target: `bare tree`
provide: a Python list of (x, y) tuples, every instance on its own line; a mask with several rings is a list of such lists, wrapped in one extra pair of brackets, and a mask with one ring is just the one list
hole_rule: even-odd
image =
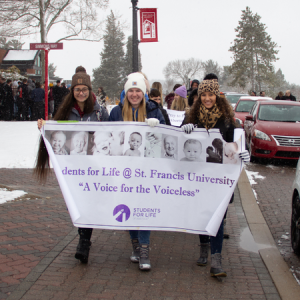
[(203, 69), (202, 61), (197, 59), (191, 58), (190, 59), (184, 60), (177, 60), (169, 62), (165, 68), (164, 68), (163, 72), (167, 80), (168, 79), (180, 80), (187, 86), (189, 86), (189, 80), (192, 79), (197, 76), (199, 77), (202, 73)]
[(0, 0), (0, 36), (9, 38), (19, 36), (24, 36), (39, 33), (41, 43), (48, 42), (47, 37), (52, 28), (59, 24), (64, 25), (65, 29), (64, 35), (58, 37), (57, 42), (64, 40), (73, 40), (100, 41), (102, 38), (102, 21), (98, 20), (97, 10), (108, 6), (109, 0)]

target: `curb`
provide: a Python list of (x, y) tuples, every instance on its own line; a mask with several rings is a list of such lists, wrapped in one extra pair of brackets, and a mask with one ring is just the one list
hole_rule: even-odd
[(300, 294), (300, 288), (279, 251), (267, 224), (258, 206), (245, 170), (243, 169), (238, 182), (238, 186), (241, 200), (245, 215), (251, 232), (259, 250), (258, 250), (261, 257), (268, 270), (282, 300), (298, 299)]

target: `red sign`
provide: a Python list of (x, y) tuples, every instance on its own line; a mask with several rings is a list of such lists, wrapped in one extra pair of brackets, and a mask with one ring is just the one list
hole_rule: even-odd
[(30, 50), (58, 50), (63, 49), (63, 43), (30, 43)]
[(140, 42), (158, 42), (157, 25), (157, 9), (155, 8), (141, 8), (140, 11)]

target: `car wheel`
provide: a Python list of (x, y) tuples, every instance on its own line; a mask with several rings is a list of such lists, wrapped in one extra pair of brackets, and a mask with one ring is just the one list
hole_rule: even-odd
[(293, 196), (292, 208), (291, 227), (291, 241), (292, 247), (294, 251), (296, 254), (300, 254), (300, 199), (298, 194), (297, 194)]

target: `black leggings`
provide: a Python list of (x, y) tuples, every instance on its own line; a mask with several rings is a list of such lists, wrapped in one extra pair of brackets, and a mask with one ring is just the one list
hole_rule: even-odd
[(94, 228), (78, 228), (78, 233), (80, 237), (80, 239), (85, 239), (90, 240), (91, 238), (92, 233), (93, 229)]

